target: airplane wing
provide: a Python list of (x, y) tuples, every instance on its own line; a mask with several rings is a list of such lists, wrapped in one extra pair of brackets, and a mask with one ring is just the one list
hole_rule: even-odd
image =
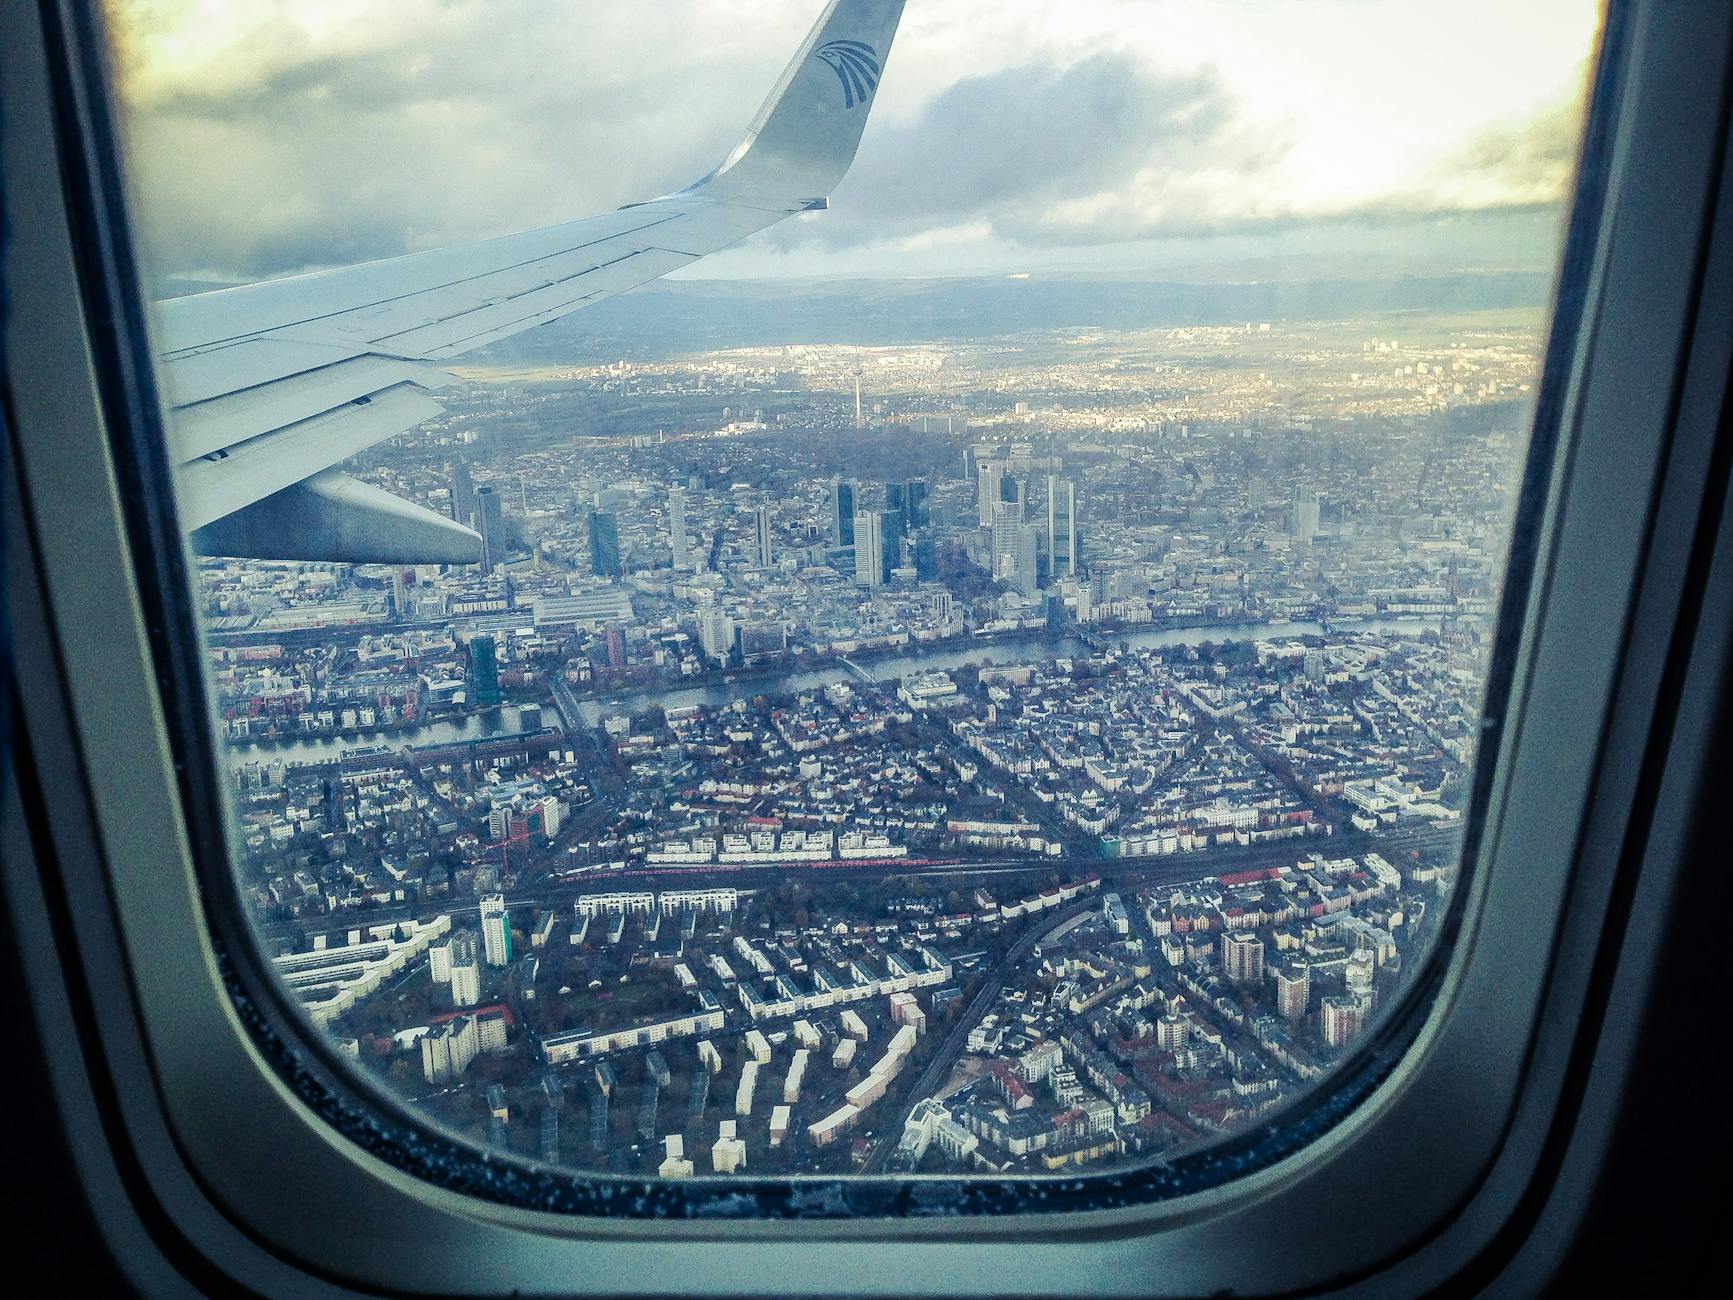
[(442, 410), (431, 393), (454, 378), (431, 364), (556, 319), (658, 278), (799, 212), (823, 208), (853, 159), (903, 7), (903, 0), (831, 0), (742, 139), (719, 168), (684, 190), (612, 213), (476, 243), (164, 301), (156, 307), (156, 336), (181, 515), (197, 550), (207, 554), (355, 562), (468, 563), (481, 559), (481, 539), (473, 529), (342, 473), (336, 465), (368, 447), (413, 427)]

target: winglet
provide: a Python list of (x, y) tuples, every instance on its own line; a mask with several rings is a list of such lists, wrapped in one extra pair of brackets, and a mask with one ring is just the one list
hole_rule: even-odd
[(681, 193), (794, 212), (819, 205), (846, 173), (853, 161), (903, 9), (904, 0), (831, 0), (756, 116), (741, 141), (717, 170)]

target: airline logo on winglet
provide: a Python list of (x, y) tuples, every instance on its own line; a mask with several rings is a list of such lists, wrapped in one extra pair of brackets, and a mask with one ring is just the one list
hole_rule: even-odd
[(845, 92), (845, 109), (852, 109), (858, 104), (864, 104), (877, 85), (881, 72), (881, 65), (873, 47), (861, 41), (838, 39), (827, 43), (816, 50), (813, 56), (828, 64), (837, 74)]

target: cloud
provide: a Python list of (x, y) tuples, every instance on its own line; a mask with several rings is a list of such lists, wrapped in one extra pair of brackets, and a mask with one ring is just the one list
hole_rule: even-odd
[(1280, 133), (1254, 131), (1243, 119), (1237, 103), (1213, 68), (1168, 73), (1151, 68), (1128, 51), (1098, 51), (1064, 67), (1037, 61), (959, 80), (928, 100), (913, 117), (878, 131), (835, 197), (835, 209), (824, 222), (802, 223), (783, 238), (836, 244), (958, 225), (984, 227), (993, 234), (1031, 244), (1120, 241), (1212, 219), (1212, 212), (1234, 197), (1255, 193), (1260, 179), (1288, 147)]
[[(876, 128), (828, 213), (778, 226), (713, 265), (717, 275), (798, 271), (824, 255), (845, 259), (856, 273), (876, 260), (931, 274), (947, 255), (972, 274), (999, 264), (1086, 268), (1097, 250), (1130, 266), (1156, 242), (1198, 256), (1206, 243), (1305, 247), (1315, 233), (1329, 246), (1439, 243), (1443, 258), (1550, 262), (1557, 235), (1551, 215), (1568, 195), (1581, 119), (1574, 99), (1485, 129), (1371, 193), (1338, 192), (1308, 175), (1311, 159), (1294, 150), (1297, 117), (1281, 124), (1254, 120), (1214, 67), (1163, 73), (1124, 50), (1095, 52), (1066, 67), (1032, 62), (957, 81), (903, 120)], [(1499, 214), (1539, 216), (1512, 225)]]
[(548, 224), (650, 197), (694, 180), (718, 163), (751, 113), (753, 92), (717, 72), (717, 63), (749, 70), (749, 85), (769, 86), (779, 57), (726, 32), (727, 6), (692, 4), (674, 15), (693, 39), (677, 42), (647, 68), (619, 55), (643, 40), (642, 25), (602, 6), (581, 16), (522, 0), (483, 5), (454, 1), (371, 9), (372, 22), (361, 33), (301, 32), (290, 12), (280, 13), (281, 31), (262, 20), (181, 65), (149, 51), (160, 16), (126, 25), (117, 52), (135, 198), (150, 258), (163, 273), (208, 272), (243, 280), (381, 256)]
[(1575, 103), (1554, 105), (1525, 120), (1501, 123), (1473, 137), (1438, 170), (1423, 198), (1434, 206), (1470, 210), (1497, 207), (1518, 207), (1557, 203), (1570, 192), (1582, 136), (1581, 112)]
[[(1483, 68), (1473, 87), (1436, 85), (1400, 5), (1363, 5), (1330, 27), (1335, 9), (1260, 0), (1254, 16), (1222, 0), (1192, 6), (1071, 0), (1062, 13), (1043, 3), (952, 0), (909, 9), (857, 162), (825, 213), (784, 223), (696, 273), (897, 275), (1091, 257), (1121, 248), (1459, 212), (1517, 210), (1557, 201), (1568, 185), (1577, 119), (1573, 93), (1523, 81), (1532, 57)], [(653, 12), (622, 5), (550, 6), (538, 0), (264, 0), (218, 7), (187, 0), (110, 0), (142, 242), (155, 274), (252, 279), (532, 228), (665, 193), (707, 172), (728, 152), (819, 0), (660, 0)], [(1539, 49), (1561, 23), (1550, 17), (1513, 46)], [(1556, 107), (1511, 111), (1533, 94)], [(1376, 46), (1377, 62), (1348, 38)]]

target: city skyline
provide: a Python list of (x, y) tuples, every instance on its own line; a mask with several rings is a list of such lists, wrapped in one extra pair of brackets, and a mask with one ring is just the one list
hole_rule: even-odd
[(1484, 310), (1451, 316), (1014, 335), (913, 346), (741, 345), (662, 360), (609, 359), (481, 377), (423, 428), (368, 453), (362, 478), (433, 510), (499, 509), (494, 568), (201, 561), (215, 695), (246, 846), (239, 876), (268, 955), (341, 1050), (432, 1119), (491, 1147), (581, 1170), (653, 1175), (1087, 1172), (1184, 1154), (1260, 1121), (1328, 1080), (1425, 961), (1450, 896), (1540, 328), (1524, 314)]

